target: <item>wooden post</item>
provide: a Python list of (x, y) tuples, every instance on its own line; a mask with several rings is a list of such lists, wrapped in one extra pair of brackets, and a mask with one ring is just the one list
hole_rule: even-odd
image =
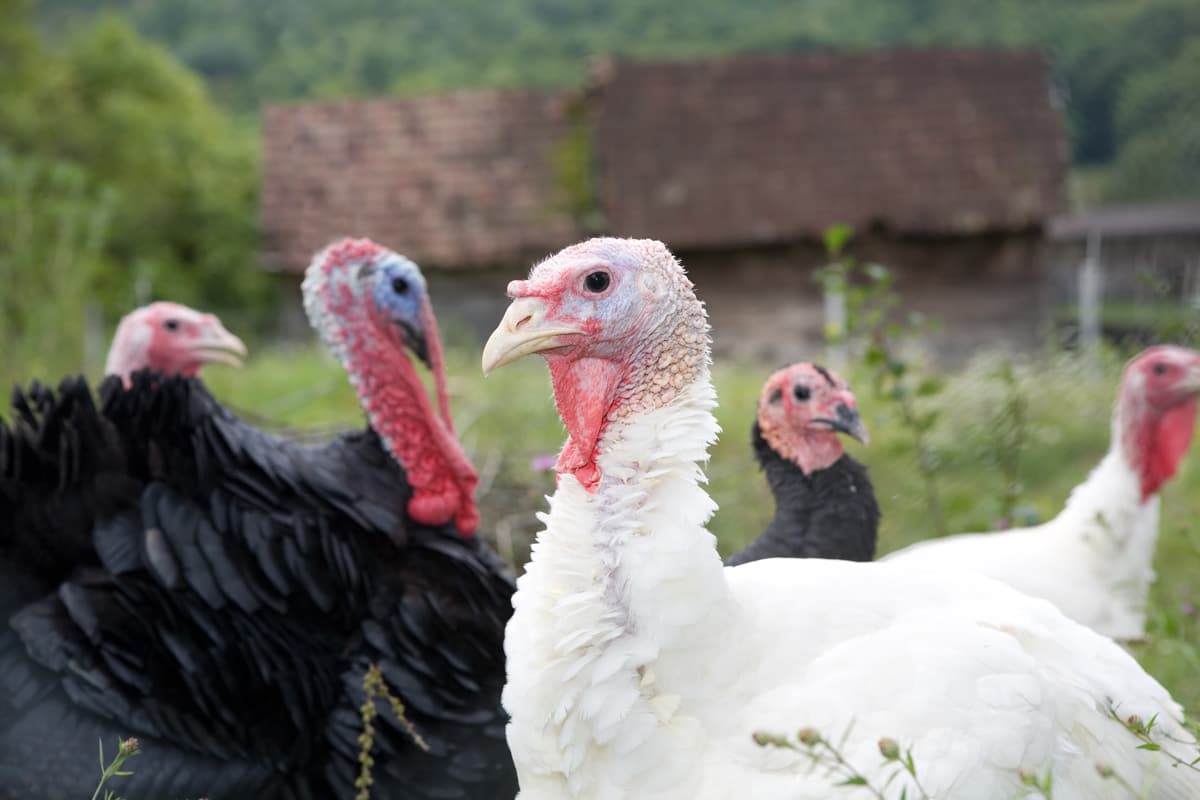
[(1091, 229), (1088, 234), (1085, 257), (1079, 269), (1078, 284), (1079, 333), (1081, 349), (1085, 357), (1093, 366), (1097, 365), (1101, 335), (1100, 310), (1103, 288), (1103, 271), (1101, 261), (1101, 250), (1102, 236), (1099, 229)]
[(836, 281), (830, 281), (825, 284), (824, 299), (824, 331), (827, 361), (834, 370), (842, 371), (846, 368), (848, 361), (847, 343), (846, 339), (848, 320), (844, 283)]

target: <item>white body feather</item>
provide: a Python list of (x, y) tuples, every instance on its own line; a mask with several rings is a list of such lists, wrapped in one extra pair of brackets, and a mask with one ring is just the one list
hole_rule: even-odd
[[(1165, 690), (1116, 645), (1067, 619), (1049, 604), (979, 576), (931, 571), (903, 564), (862, 564), (817, 560), (771, 560), (723, 569), (705, 523), (714, 509), (698, 465), (717, 433), (713, 391), (706, 374), (668, 405), (612, 427), (601, 441), (602, 484), (590, 495), (569, 475), (561, 477), (527, 571), (519, 580), (505, 645), (509, 668), (504, 703), (512, 718), (507, 732), (525, 800), (692, 800), (865, 798), (865, 789), (838, 788), (794, 751), (760, 748), (751, 741), (754, 730), (790, 733), (809, 725), (835, 740), (847, 733), (843, 753), (878, 786), (896, 767), (882, 764), (876, 742), (886, 735), (911, 748), (922, 784), (934, 799), (1006, 800), (1023, 795), (1017, 770), (1053, 775), (1056, 800), (1124, 797), (1124, 789), (1096, 774), (1095, 762), (1103, 762), (1155, 800), (1200, 798), (1200, 774), (1170, 767), (1162, 754), (1137, 750), (1138, 740), (1109, 714), (1159, 716), (1155, 730), (1191, 742), (1177, 722), (1182, 713)], [(897, 780), (887, 793), (898, 797), (903, 781)]]
[(1049, 600), (1070, 618), (1105, 635), (1120, 640), (1138, 639), (1144, 634), (1147, 594), (1155, 576), (1152, 565), (1158, 533), (1160, 503), (1157, 494), (1142, 502), (1138, 477), (1120, 449), (1120, 438), (1114, 430), (1112, 449), (1084, 482), (1074, 489), (1062, 513), (1040, 526), (990, 533), (965, 534), (920, 542), (884, 557), (885, 561), (901, 562), (949, 571), (971, 570), (993, 577), (1026, 594)]

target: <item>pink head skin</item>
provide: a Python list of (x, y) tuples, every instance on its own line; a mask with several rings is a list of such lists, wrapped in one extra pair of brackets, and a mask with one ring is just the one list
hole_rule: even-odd
[(1130, 466), (1139, 475), (1143, 502), (1153, 496), (1175, 473), (1190, 444), (1196, 420), (1197, 398), (1200, 393), (1200, 352), (1167, 344), (1148, 348), (1129, 361), (1124, 368), (1114, 416), (1114, 433)]
[(485, 347), (482, 360), (485, 374), (526, 354), (542, 353), (549, 365), (557, 407), (570, 436), (555, 465), (560, 475), (571, 474), (589, 491), (594, 491), (602, 477), (596, 464), (597, 446), (608, 425), (627, 415), (663, 406), (690, 384), (707, 364), (707, 326), (704, 310), (681, 266), (662, 243), (651, 240), (596, 238), (567, 248), (533, 268), (528, 280), (510, 282), (507, 294), (515, 299)]
[(795, 464), (806, 475), (830, 467), (844, 454), (838, 432), (844, 433), (864, 443), (868, 442), (868, 431), (858, 415), (855, 397), (847, 383), (834, 372), (808, 362), (801, 362), (777, 371), (768, 380), (763, 388), (758, 408), (759, 429), (765, 441), (779, 456)]
[(196, 376), (204, 365), (217, 362), (240, 367), (247, 350), (241, 340), (226, 330), (216, 316), (200, 312), (180, 304), (169, 302), (155, 302), (127, 314), (119, 324), (107, 358), (105, 374), (121, 376), (126, 386), (130, 386), (130, 374), (140, 369), (149, 368), (173, 375)]
[[(372, 425), (392, 455), (404, 466), (413, 494), (406, 507), (410, 517), (421, 524), (439, 526), (454, 521), (460, 533), (467, 537), (475, 532), (480, 518), (473, 496), (479, 478), (453, 432), (440, 338), (423, 276), (414, 262), (369, 240), (342, 239), (316, 255), (306, 274), (303, 287), (305, 309), (314, 328), (345, 368)], [(433, 372), (438, 409), (436, 413), (408, 352), (414, 353)]]

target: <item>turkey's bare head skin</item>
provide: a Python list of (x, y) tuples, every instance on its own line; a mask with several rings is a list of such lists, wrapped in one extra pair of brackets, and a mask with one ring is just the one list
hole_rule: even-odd
[(105, 374), (120, 376), (127, 389), (131, 384), (130, 377), (133, 372), (147, 368), (171, 375), (196, 377), (204, 366), (211, 363), (221, 363), (239, 368), (247, 351), (242, 341), (226, 329), (215, 315), (201, 312), (177, 303), (160, 301), (146, 305), (127, 314), (119, 324), (107, 357)]
[(801, 362), (777, 371), (764, 384), (759, 401), (757, 418), (764, 441), (781, 457), (793, 463), (807, 476), (831, 466), (843, 456), (843, 447), (838, 434), (843, 433), (865, 443), (869, 440), (868, 432), (859, 415), (855, 396), (849, 386), (837, 373), (810, 362)]
[(507, 293), (515, 300), (484, 350), (484, 370), (489, 371), (529, 353), (540, 352), (549, 365), (557, 406), (569, 436), (555, 466), (559, 475), (572, 474), (591, 493), (603, 477), (597, 464), (597, 444), (610, 427), (631, 415), (662, 407), (693, 382), (707, 360), (707, 326), (702, 306), (691, 291), (691, 284), (668, 249), (656, 241), (597, 238), (569, 247), (534, 267), (528, 279), (510, 282)]
[(1200, 392), (1200, 352), (1176, 346), (1161, 345), (1146, 349), (1128, 362), (1123, 372), (1114, 419), (1113, 442), (1119, 445), (1131, 468), (1139, 475), (1143, 502), (1154, 496), (1175, 473), (1191, 442), (1197, 414), (1197, 396)]

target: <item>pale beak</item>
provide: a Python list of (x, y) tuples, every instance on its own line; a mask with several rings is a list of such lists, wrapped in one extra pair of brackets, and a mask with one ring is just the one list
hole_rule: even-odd
[(819, 424), (838, 432), (844, 433), (865, 445), (869, 445), (869, 432), (857, 411), (844, 403), (837, 403), (834, 417), (824, 418), (817, 418), (810, 420), (809, 425)]
[(515, 299), (506, 311), (500, 323), (486, 343), (482, 355), (482, 368), (485, 375), (524, 356), (569, 344), (559, 340), (562, 336), (582, 335), (583, 331), (570, 326), (547, 323), (545, 303), (538, 297), (523, 297)]
[(213, 322), (201, 337), (187, 344), (188, 348), (203, 363), (221, 363), (236, 367), (242, 367), (242, 359), (247, 355), (247, 350), (243, 342), (236, 336), (229, 332), (218, 322)]
[(1185, 379), (1181, 383), (1182, 388), (1189, 394), (1200, 394), (1200, 364), (1194, 364), (1188, 368)]

